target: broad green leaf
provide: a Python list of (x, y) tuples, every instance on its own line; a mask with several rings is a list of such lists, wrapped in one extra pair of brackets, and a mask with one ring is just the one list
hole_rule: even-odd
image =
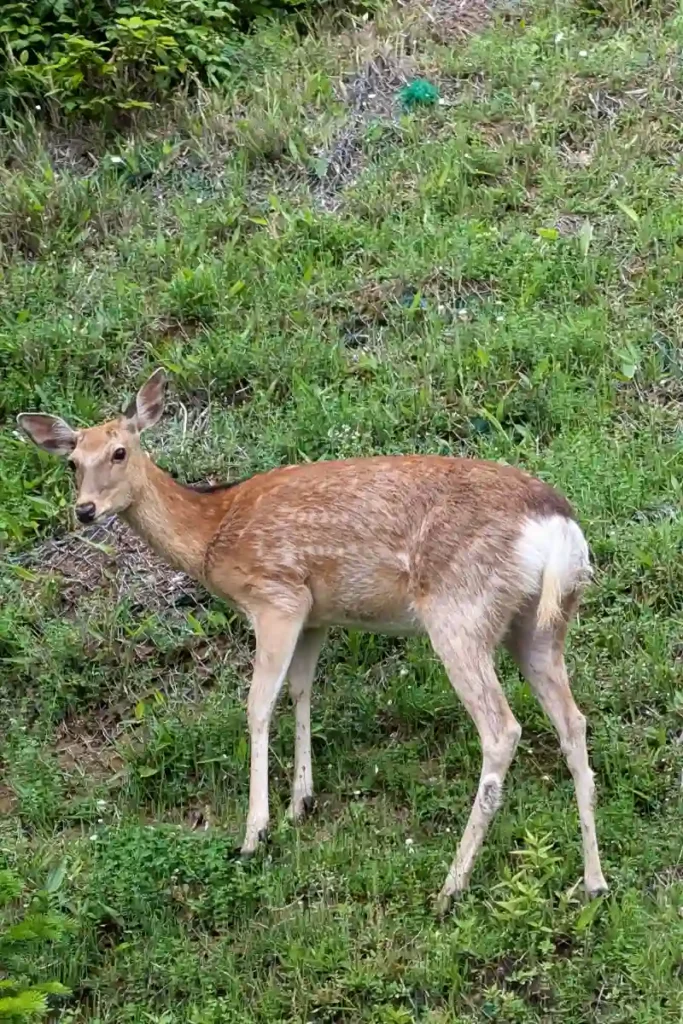
[(579, 232), (579, 243), (581, 254), (585, 259), (588, 255), (594, 232), (593, 226), (589, 220), (585, 220)]
[(618, 208), (630, 219), (636, 224), (641, 220), (638, 214), (633, 208), (617, 198), (615, 198), (614, 201)]

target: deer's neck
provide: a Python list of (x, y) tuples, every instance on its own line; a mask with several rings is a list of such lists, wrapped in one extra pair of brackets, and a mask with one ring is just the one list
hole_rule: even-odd
[(203, 494), (182, 486), (152, 462), (147, 456), (143, 456), (143, 472), (135, 499), (121, 517), (165, 561), (196, 579), (202, 579), (204, 560), (207, 548), (219, 527), (229, 501), (229, 491), (218, 496)]

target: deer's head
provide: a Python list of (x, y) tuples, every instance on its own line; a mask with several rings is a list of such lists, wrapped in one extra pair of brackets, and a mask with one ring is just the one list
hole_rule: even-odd
[(121, 417), (93, 427), (75, 430), (60, 417), (39, 413), (23, 413), (18, 416), (19, 427), (38, 446), (54, 455), (67, 458), (75, 474), (77, 493), (75, 512), (80, 523), (89, 524), (102, 517), (124, 512), (133, 502), (144, 475), (141, 471), (144, 457), (139, 440), (140, 432), (157, 424), (163, 413), (166, 378), (163, 370), (158, 369), (143, 386)]

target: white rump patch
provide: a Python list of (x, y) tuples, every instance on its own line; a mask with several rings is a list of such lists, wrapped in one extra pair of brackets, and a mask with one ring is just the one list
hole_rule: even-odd
[(575, 521), (559, 515), (535, 519), (526, 519), (515, 547), (518, 563), (523, 575), (526, 591), (530, 596), (540, 590), (544, 573), (547, 569), (559, 580), (562, 595), (590, 581), (592, 574), (588, 547), (581, 529)]

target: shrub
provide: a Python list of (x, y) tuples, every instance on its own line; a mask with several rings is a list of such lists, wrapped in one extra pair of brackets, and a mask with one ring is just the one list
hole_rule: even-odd
[(0, 16), (0, 108), (30, 107), (109, 118), (119, 111), (151, 106), (176, 85), (192, 79), (215, 85), (226, 78), (233, 58), (235, 31), (257, 16), (272, 13), (276, 8), (299, 7), (312, 0), (148, 0), (142, 3), (97, 0), (20, 0), (2, 4)]

